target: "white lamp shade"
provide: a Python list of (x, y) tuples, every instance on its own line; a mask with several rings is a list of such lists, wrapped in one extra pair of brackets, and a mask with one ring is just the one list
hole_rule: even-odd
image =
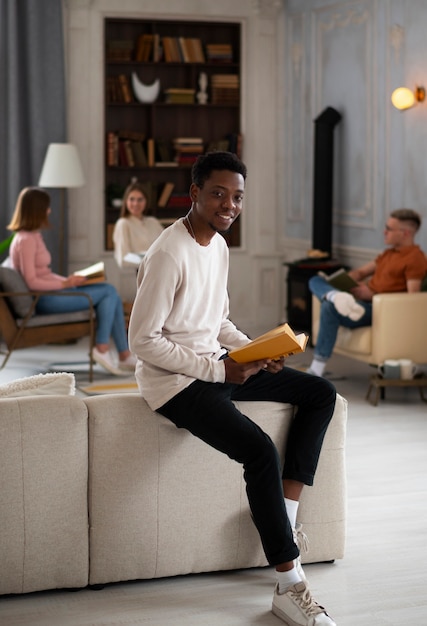
[(64, 188), (84, 186), (84, 177), (77, 149), (73, 144), (63, 143), (52, 143), (48, 146), (39, 181), (39, 186), (44, 187)]

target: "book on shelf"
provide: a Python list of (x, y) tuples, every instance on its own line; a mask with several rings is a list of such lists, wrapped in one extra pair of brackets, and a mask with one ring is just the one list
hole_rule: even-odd
[(136, 51), (135, 56), (135, 60), (139, 62), (148, 62), (152, 54), (154, 35), (146, 33), (138, 36)]
[(110, 168), (118, 165), (118, 135), (111, 131), (107, 133), (107, 164)]
[(120, 130), (118, 131), (109, 131), (106, 138), (107, 164), (110, 167), (137, 167), (142, 168), (147, 166), (147, 158), (144, 145), (144, 141), (145, 137), (143, 133), (136, 131), (130, 131)]
[(105, 262), (101, 261), (74, 272), (75, 275), (82, 276), (86, 278), (85, 284), (90, 284), (102, 282), (105, 282), (106, 279), (105, 274), (105, 268), (104, 263)]
[(277, 327), (258, 337), (244, 346), (230, 351), (229, 356), (238, 363), (244, 363), (266, 359), (277, 360), (281, 358), (305, 351), (309, 338), (307, 334), (303, 333), (295, 334), (290, 325), (286, 323)]
[(196, 37), (197, 38), (188, 38), (187, 43), (191, 53), (192, 62), (204, 64), (205, 62), (205, 56), (202, 45), (201, 39)]
[(358, 283), (352, 278), (344, 268), (341, 268), (329, 275), (323, 272), (319, 271), (318, 275), (325, 279), (331, 286), (341, 291), (350, 292), (352, 288), (357, 287)]
[(173, 140), (175, 144), (198, 144), (203, 143), (203, 138), (201, 137), (175, 137)]
[(146, 180), (144, 183), (144, 188), (146, 193), (147, 201), (147, 213), (155, 215), (157, 206), (157, 201), (159, 194), (159, 184), (151, 180)]
[(155, 142), (154, 138), (148, 138), (147, 141), (147, 157), (148, 165), (149, 167), (153, 167), (155, 163)]
[(192, 88), (168, 88), (164, 90), (165, 100), (166, 103), (181, 104), (192, 104), (195, 102), (195, 98), (196, 90)]
[(126, 140), (123, 140), (125, 151), (127, 163), (128, 167), (135, 167), (135, 163), (134, 154), (132, 148), (131, 141), (128, 139), (124, 139)]
[(141, 168), (147, 167), (148, 163), (147, 157), (144, 146), (142, 141), (132, 141), (132, 149), (136, 167)]
[(152, 58), (153, 62), (158, 62), (162, 60), (163, 56), (163, 48), (160, 36), (158, 33), (154, 33), (153, 38), (153, 56)]
[(207, 44), (206, 49), (207, 57), (209, 62), (220, 63), (228, 63), (232, 62), (233, 58), (233, 52), (232, 45), (226, 43), (224, 44)]
[(157, 202), (158, 207), (162, 208), (166, 207), (172, 194), (173, 190), (175, 186), (173, 182), (166, 182), (161, 192)]
[(123, 167), (128, 167), (129, 165), (127, 158), (127, 154), (126, 152), (124, 140), (119, 140), (118, 145), (118, 166)]
[(180, 209), (183, 208), (189, 208), (191, 201), (188, 192), (181, 193), (173, 193), (170, 198), (168, 204), (168, 208)]
[(122, 90), (123, 100), (125, 103), (129, 103), (133, 102), (133, 97), (129, 79), (127, 75), (123, 74), (120, 74), (118, 78), (121, 89)]
[(182, 58), (185, 63), (187, 63), (191, 62), (191, 55), (187, 42), (187, 38), (183, 37), (178, 37), (178, 41), (181, 53)]
[(159, 158), (157, 159), (161, 162), (172, 162), (172, 154), (171, 145), (170, 141), (159, 137), (156, 141), (156, 152)]
[(123, 97), (120, 84), (119, 85), (118, 77), (114, 76), (106, 76), (106, 97), (107, 103), (117, 103), (123, 101)]
[(163, 36), (162, 41), (164, 53), (164, 59), (166, 63), (173, 62), (181, 62), (181, 56), (177, 40), (175, 37)]
[(113, 61), (126, 62), (131, 61), (132, 52), (133, 48), (133, 40), (110, 40), (107, 44), (107, 62)]
[(240, 80), (238, 74), (215, 74), (211, 76), (211, 84), (212, 104), (226, 104), (237, 105), (239, 101), (240, 87)]

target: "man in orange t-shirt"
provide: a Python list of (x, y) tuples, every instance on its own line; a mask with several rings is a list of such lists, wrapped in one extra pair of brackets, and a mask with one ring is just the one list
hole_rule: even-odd
[(386, 223), (384, 233), (385, 242), (389, 247), (372, 261), (361, 267), (347, 272), (359, 284), (348, 293), (336, 290), (321, 276), (313, 276), (309, 282), (310, 291), (321, 301), (321, 308), (319, 332), (313, 360), (308, 372), (322, 377), (327, 361), (332, 353), (335, 344), (339, 326), (354, 328), (372, 325), (372, 298), (377, 293), (400, 292), (420, 292), (423, 277), (427, 274), (427, 258), (419, 246), (414, 243), (415, 236), (421, 225), (421, 215), (410, 209), (399, 209), (392, 212)]

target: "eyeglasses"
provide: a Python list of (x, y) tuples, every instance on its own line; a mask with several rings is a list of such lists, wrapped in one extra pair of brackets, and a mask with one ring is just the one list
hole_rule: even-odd
[(391, 227), (386, 224), (385, 227), (384, 226), (386, 232), (390, 232), (403, 231), (406, 229), (402, 228), (393, 228)]

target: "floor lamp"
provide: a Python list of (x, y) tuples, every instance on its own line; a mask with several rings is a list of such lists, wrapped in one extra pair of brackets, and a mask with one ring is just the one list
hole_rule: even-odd
[(59, 240), (59, 273), (65, 275), (67, 271), (65, 256), (64, 234), (65, 232), (65, 190), (68, 188), (83, 186), (85, 181), (77, 149), (73, 144), (65, 143), (51, 143), (48, 147), (39, 180), (39, 186), (46, 188), (60, 188), (60, 209)]

